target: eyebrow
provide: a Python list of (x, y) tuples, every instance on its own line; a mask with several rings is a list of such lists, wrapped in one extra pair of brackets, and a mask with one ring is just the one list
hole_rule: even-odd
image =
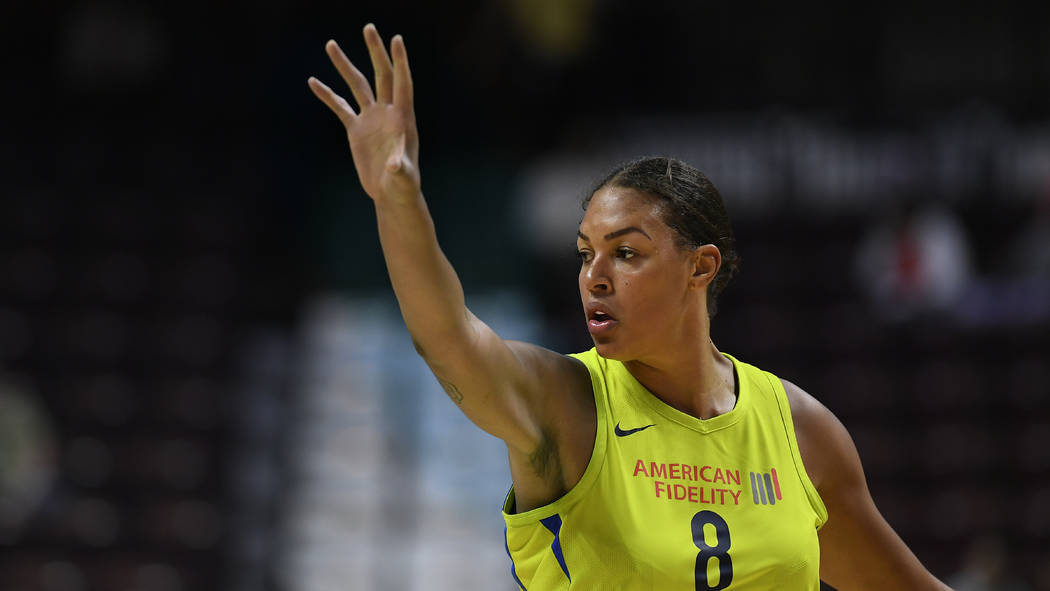
[[(625, 228), (609, 233), (604, 236), (604, 240), (610, 240), (629, 233), (636, 232), (640, 233), (650, 240), (653, 240), (646, 232), (639, 228), (634, 226), (630, 226)], [(578, 231), (578, 237), (590, 243), (590, 239), (580, 231)]]

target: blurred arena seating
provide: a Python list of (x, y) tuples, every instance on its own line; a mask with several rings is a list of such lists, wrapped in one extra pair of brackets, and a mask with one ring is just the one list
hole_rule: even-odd
[[(40, 408), (53, 436), (53, 456), (38, 459), (51, 466), (53, 476), (35, 503), (15, 509), (33, 509), (28, 519), (0, 525), (0, 589), (11, 590), (151, 589), (165, 591), (236, 587), (236, 581), (223, 574), (236, 559), (236, 543), (255, 520), (273, 517), (247, 514), (238, 477), (252, 453), (242, 453), (253, 428), (245, 420), (260, 403), (251, 399), (249, 372), (265, 373), (244, 357), (258, 351), (261, 334), (286, 332), (294, 285), (286, 282), (279, 255), (263, 261), (270, 247), (260, 238), (266, 223), (257, 210), (245, 209), (221, 194), (232, 189), (215, 186), (195, 195), (195, 187), (168, 187), (163, 195), (133, 195), (119, 187), (67, 187), (46, 192), (11, 190), (0, 203), (0, 381), (23, 384)], [(273, 499), (275, 490), (256, 487), (257, 493)]]

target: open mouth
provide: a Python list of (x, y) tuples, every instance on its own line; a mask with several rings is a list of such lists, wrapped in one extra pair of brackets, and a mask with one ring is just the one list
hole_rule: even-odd
[(590, 333), (596, 335), (604, 332), (612, 328), (616, 321), (613, 317), (603, 311), (595, 310), (590, 313), (588, 320), (588, 329)]

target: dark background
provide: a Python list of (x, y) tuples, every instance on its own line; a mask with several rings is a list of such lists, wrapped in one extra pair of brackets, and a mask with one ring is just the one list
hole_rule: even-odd
[[(520, 168), (557, 146), (638, 115), (687, 120), (700, 114), (766, 121), (788, 116), (829, 122), (845, 134), (918, 133), (941, 120), (993, 120), (1012, 130), (1047, 129), (1050, 119), (1050, 5), (1046, 3), (892, 6), (869, 4), (814, 8), (668, 1), (503, 2), (276, 3), (10, 3), (0, 9), (4, 45), (0, 161), (0, 373), (50, 426), (35, 460), (51, 478), (38, 500), (0, 504), (0, 589), (236, 589), (245, 569), (262, 570), (256, 579), (274, 587), (263, 560), (238, 550), (274, 531), (287, 490), (271, 477), (282, 470), (281, 425), (257, 405), (295, 405), (285, 364), (271, 359), (295, 330), (303, 303), (317, 293), (387, 291), (371, 206), (355, 181), (343, 130), (306, 87), (307, 76), (337, 81), (322, 49), (328, 37), (339, 40), (355, 63), (368, 65), (359, 31), (366, 22), (405, 36), (414, 73), (425, 187), (444, 246), (470, 292), (506, 287), (532, 293), (546, 315), (550, 345), (565, 351), (589, 345), (578, 317), (572, 263), (535, 253), (517, 239), (512, 201)], [(1047, 589), (1050, 533), (1050, 323), (1039, 315), (959, 323), (935, 313), (897, 322), (882, 321), (853, 277), (853, 251), (883, 210), (828, 214), (799, 207), (801, 184), (785, 182), (779, 200), (734, 224), (745, 266), (725, 295), (713, 332), (720, 347), (802, 385), (835, 411), (856, 438), (875, 498), (891, 523), (932, 571), (944, 578), (961, 569), (971, 541), (990, 537), (1007, 548), (1011, 571), (1031, 588)], [(976, 274), (989, 289), (988, 309), (1003, 308), (994, 286), (1015, 279), (1004, 258), (1011, 238), (1033, 219), (1045, 194), (997, 185), (993, 160), (976, 158), (978, 183), (885, 200), (919, 203), (947, 199), (969, 237)], [(247, 469), (263, 449), (272, 465), (269, 480)]]

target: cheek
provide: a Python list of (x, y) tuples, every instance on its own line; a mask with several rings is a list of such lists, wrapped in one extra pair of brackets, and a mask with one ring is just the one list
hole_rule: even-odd
[(658, 322), (660, 318), (668, 316), (671, 308), (681, 304), (674, 298), (674, 283), (661, 276), (651, 276), (646, 278), (638, 277), (632, 278), (624, 281), (623, 286), (625, 290), (629, 290), (635, 307), (640, 310), (644, 310), (652, 317), (653, 321)]

